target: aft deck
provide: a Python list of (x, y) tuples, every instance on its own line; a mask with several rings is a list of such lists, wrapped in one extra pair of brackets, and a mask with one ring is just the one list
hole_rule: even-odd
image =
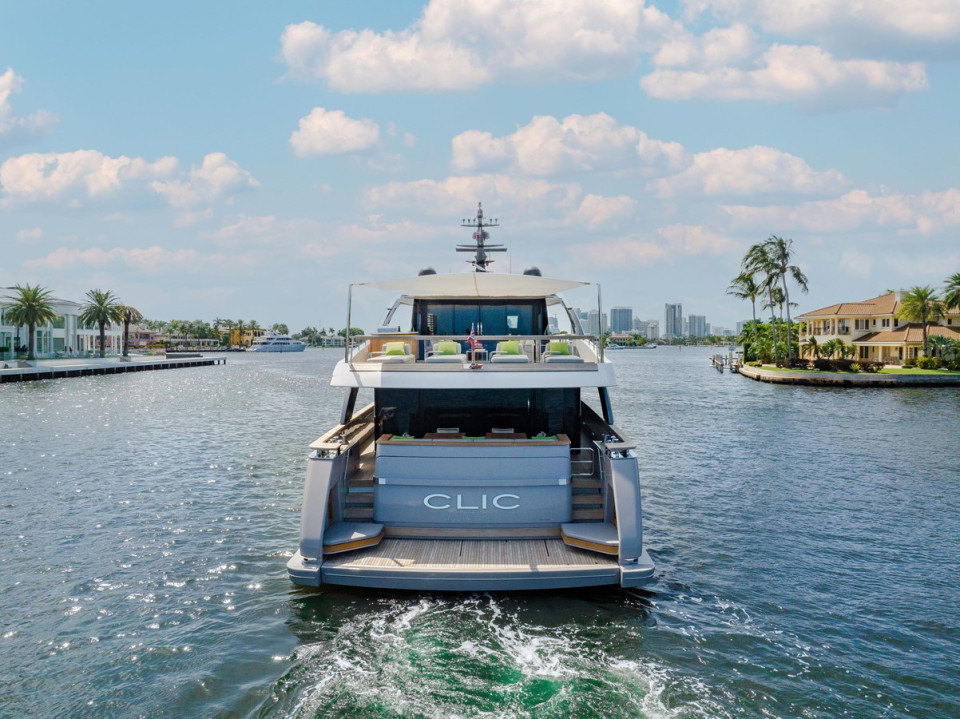
[(321, 568), (321, 583), (371, 587), (388, 586), (399, 588), (454, 591), (544, 589), (578, 586), (594, 586), (620, 583), (620, 568), (616, 558), (568, 546), (560, 539), (514, 540), (448, 540), (384, 539), (378, 546), (326, 558)]

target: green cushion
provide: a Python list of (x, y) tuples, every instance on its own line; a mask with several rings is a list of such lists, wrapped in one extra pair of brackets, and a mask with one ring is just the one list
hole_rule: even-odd
[(559, 341), (549, 341), (548, 351), (553, 354), (562, 355), (570, 355), (570, 347), (567, 342)]
[(401, 342), (388, 342), (383, 344), (384, 354), (387, 355), (403, 355), (407, 354), (405, 347), (405, 343)]
[(451, 341), (443, 341), (436, 344), (436, 354), (443, 355), (453, 355), (458, 354), (459, 346), (458, 348), (458, 343)]
[(508, 355), (520, 355), (520, 350), (519, 341), (513, 340), (515, 341), (508, 341), (500, 342), (498, 348), (498, 352)]

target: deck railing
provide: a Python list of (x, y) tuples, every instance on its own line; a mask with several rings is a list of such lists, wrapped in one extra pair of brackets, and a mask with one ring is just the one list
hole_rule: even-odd
[[(409, 344), (418, 361), (423, 360), (434, 342), (453, 341), (458, 342), (463, 353), (471, 353), (471, 348), (468, 337), (462, 334), (454, 335), (424, 335), (412, 333), (379, 333), (370, 335), (357, 335), (349, 339), (347, 353), (351, 362), (364, 350), (388, 342), (402, 341)], [(547, 335), (476, 335), (474, 338), (484, 351), (487, 357), (495, 351), (497, 343), (505, 341), (519, 341), (523, 352), (529, 352), (528, 357), (533, 362), (540, 362), (550, 341), (583, 341), (595, 357), (584, 357), (584, 361), (598, 361), (600, 357), (596, 337), (591, 335), (556, 334)]]

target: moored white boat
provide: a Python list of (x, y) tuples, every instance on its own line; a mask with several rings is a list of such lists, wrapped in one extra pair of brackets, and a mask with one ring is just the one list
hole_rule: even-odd
[[(465, 226), (476, 227), (475, 273), (438, 275), (431, 270), (413, 278), (369, 284), (401, 293), (382, 325), (396, 330), (395, 316), (402, 310), (410, 312), (410, 332), (384, 331), (349, 342), (330, 382), (347, 390), (340, 422), (311, 445), (302, 507), (299, 548), (287, 565), (292, 582), (308, 586), (331, 584), (425, 590), (523, 590), (602, 585), (639, 586), (652, 580), (655, 568), (643, 544), (639, 473), (635, 446), (613, 422), (609, 390), (615, 383), (613, 368), (594, 336), (583, 334), (578, 318), (557, 294), (586, 283), (545, 278), (537, 270), (518, 275), (487, 273), (490, 253), (482, 210)], [(571, 326), (567, 334), (547, 334), (549, 312), (562, 312)], [(360, 389), (373, 389), (373, 403), (356, 407)], [(596, 392), (598, 412), (585, 399), (585, 392)]]
[(257, 352), (303, 352), (306, 348), (306, 344), (285, 334), (281, 334), (271, 333), (255, 339), (251, 345), (248, 351)]

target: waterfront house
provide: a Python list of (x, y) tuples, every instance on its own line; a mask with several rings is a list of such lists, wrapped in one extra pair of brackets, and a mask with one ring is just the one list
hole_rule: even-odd
[[(838, 338), (857, 347), (856, 358), (880, 361), (889, 364), (899, 364), (908, 359), (916, 359), (922, 352), (922, 326), (918, 323), (907, 323), (897, 318), (902, 292), (891, 292), (880, 296), (858, 302), (844, 302), (802, 314), (795, 318), (801, 323), (800, 336), (801, 345), (807, 342), (813, 336), (819, 344)], [(960, 311), (952, 309), (937, 323), (928, 323), (928, 337), (940, 335), (954, 340), (960, 340)]]
[[(52, 298), (51, 303), (56, 316), (52, 323), (37, 326), (35, 332), (35, 356), (41, 358), (90, 355), (99, 351), (99, 329), (96, 325), (89, 327), (79, 321), (82, 304), (69, 300)], [(7, 306), (3, 304), (2, 297), (10, 294), (11, 287), (0, 291), (0, 356), (4, 359), (14, 359), (19, 348), (25, 355), (29, 340), (27, 326), (18, 327), (11, 324), (6, 316)], [(105, 346), (108, 352), (117, 353), (122, 346), (122, 324), (107, 325)]]

